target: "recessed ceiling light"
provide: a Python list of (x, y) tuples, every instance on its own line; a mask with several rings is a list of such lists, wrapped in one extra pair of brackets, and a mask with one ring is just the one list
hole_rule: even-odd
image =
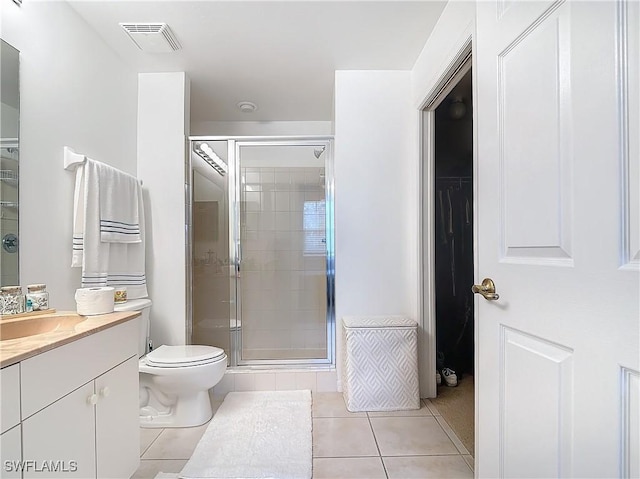
[(238, 103), (237, 102), (237, 107), (244, 113), (251, 113), (257, 110), (258, 107), (255, 103), (247, 101), (242, 101)]

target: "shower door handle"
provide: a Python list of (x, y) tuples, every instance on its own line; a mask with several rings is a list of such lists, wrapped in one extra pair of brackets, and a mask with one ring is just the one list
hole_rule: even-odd
[(472, 292), (475, 294), (480, 294), (487, 300), (495, 300), (499, 299), (499, 294), (496, 293), (495, 284), (491, 278), (485, 278), (480, 285), (472, 285)]

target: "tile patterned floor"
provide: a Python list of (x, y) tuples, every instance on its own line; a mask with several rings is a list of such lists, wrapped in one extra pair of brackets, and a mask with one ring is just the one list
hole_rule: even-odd
[[(341, 393), (313, 393), (313, 479), (384, 479), (473, 478), (473, 459), (428, 399), (422, 401), (422, 409), (413, 411), (354, 413), (347, 412)], [(180, 472), (208, 425), (179, 429), (141, 429), (141, 463), (133, 479), (153, 479), (158, 472)], [(214, 411), (221, 403), (215, 402)]]

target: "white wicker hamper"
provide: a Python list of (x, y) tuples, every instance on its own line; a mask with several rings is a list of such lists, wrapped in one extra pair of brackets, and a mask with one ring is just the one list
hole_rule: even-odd
[(416, 409), (420, 408), (417, 360), (417, 325), (414, 320), (400, 316), (345, 316), (343, 320), (343, 395), (348, 410), (352, 412), (361, 411), (386, 411)]

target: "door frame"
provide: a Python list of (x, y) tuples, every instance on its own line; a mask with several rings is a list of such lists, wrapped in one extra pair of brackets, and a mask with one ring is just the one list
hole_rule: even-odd
[[(438, 394), (435, 375), (436, 365), (436, 326), (435, 303), (435, 241), (433, 231), (435, 219), (434, 195), (435, 149), (435, 109), (468, 70), (472, 68), (473, 110), (473, 212), (474, 278), (478, 278), (477, 225), (477, 184), (478, 168), (477, 153), (476, 91), (474, 30), (459, 39), (451, 50), (444, 63), (436, 72), (437, 76), (425, 92), (424, 99), (419, 108), (420, 153), (419, 171), (419, 246), (418, 257), (420, 266), (419, 271), (419, 316), (424, 319), (420, 350), (423, 354), (421, 361), (421, 397), (433, 398)], [(477, 328), (474, 328), (474, 353), (475, 381), (479, 381), (479, 372), (477, 366), (478, 349)], [(478, 303), (474, 301), (474, 322), (479, 321)], [(477, 429), (477, 413), (474, 421)], [(477, 411), (477, 397), (476, 393), (475, 406)]]

